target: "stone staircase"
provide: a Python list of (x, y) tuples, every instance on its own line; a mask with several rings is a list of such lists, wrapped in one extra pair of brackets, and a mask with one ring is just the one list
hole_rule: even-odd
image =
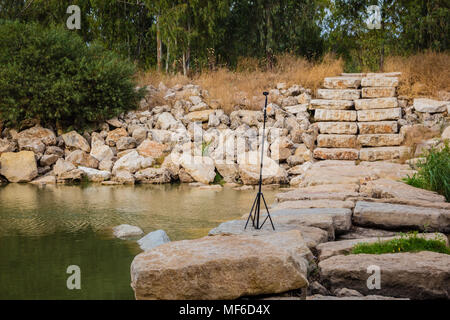
[(398, 120), (402, 119), (402, 109), (399, 105), (396, 90), (399, 82), (398, 77), (401, 73), (385, 73), (351, 74), (345, 73), (338, 77), (324, 78), (324, 88), (317, 91), (317, 99), (313, 99), (310, 106), (314, 111), (314, 118), (319, 131), (317, 139), (317, 147), (314, 151), (314, 158), (325, 160), (357, 160), (370, 161), (398, 159), (408, 155), (409, 148), (402, 146), (403, 137), (399, 132)]

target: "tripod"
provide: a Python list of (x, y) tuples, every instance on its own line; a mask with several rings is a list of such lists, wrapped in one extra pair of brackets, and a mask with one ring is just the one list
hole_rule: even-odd
[[(264, 147), (265, 133), (266, 115), (266, 111), (269, 92), (263, 92), (265, 99), (264, 113), (263, 128), (261, 148), (260, 174), (259, 183), (259, 187), (258, 192), (254, 201), (249, 215), (246, 223), (244, 229), (245, 230), (251, 218), (253, 227), (257, 230), (261, 229), (267, 220), (268, 218), (272, 226), (273, 230), (275, 230), (275, 228), (269, 212), (268, 207), (262, 192), (262, 173), (263, 169)], [(264, 220), (260, 226), (260, 216), (261, 202), (261, 198), (262, 198), (265, 208), (267, 212), (267, 216)]]

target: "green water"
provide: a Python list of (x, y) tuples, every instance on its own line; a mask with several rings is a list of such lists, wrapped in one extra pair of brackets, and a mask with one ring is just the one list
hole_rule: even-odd
[[(9, 184), (0, 187), (0, 299), (133, 299), (134, 295), (130, 285), (130, 264), (135, 255), (141, 252), (135, 241), (126, 241), (117, 239), (112, 236), (111, 227), (125, 223), (141, 227), (146, 233), (159, 229), (164, 229), (172, 240), (193, 239), (207, 235), (208, 231), (221, 222), (239, 217), (248, 212), (256, 191), (237, 191), (227, 188), (219, 192), (194, 188), (184, 185), (103, 186), (99, 185), (77, 186), (52, 186), (40, 187), (24, 184)], [(69, 265), (78, 265), (81, 270), (81, 290), (67, 290), (66, 282), (69, 275), (66, 271)], [(276, 190), (266, 190), (265, 195), (269, 203), (273, 201)]]

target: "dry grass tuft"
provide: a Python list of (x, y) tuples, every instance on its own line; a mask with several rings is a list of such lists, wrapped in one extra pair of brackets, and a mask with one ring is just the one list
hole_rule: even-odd
[(399, 89), (399, 94), (410, 98), (421, 97), (433, 97), (437, 99), (441, 99), (439, 91), (450, 91), (450, 53), (440, 53), (429, 51), (407, 57), (399, 56), (392, 56), (387, 58), (385, 64), (385, 72), (398, 71), (402, 72), (401, 83)]
[(241, 104), (246, 101), (246, 108), (251, 109), (261, 109), (261, 93), (275, 87), (277, 83), (284, 82), (288, 85), (298, 84), (304, 87), (314, 90), (318, 88), (322, 85), (324, 77), (339, 75), (343, 70), (343, 61), (330, 54), (326, 55), (319, 62), (312, 62), (300, 57), (287, 54), (276, 57), (277, 63), (273, 70), (265, 70), (257, 59), (251, 58), (241, 58), (235, 71), (224, 68), (199, 74), (193, 75), (191, 79), (180, 75), (171, 75), (159, 74), (153, 71), (146, 72), (138, 75), (139, 85), (146, 85), (150, 84), (157, 87), (160, 82), (162, 82), (169, 87), (180, 84), (194, 83), (209, 91), (209, 99), (213, 100), (217, 100), (224, 110), (229, 113), (234, 110), (234, 106)]

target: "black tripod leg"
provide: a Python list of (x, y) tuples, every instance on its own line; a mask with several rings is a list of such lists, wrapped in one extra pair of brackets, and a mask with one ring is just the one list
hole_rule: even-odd
[(271, 223), (273, 230), (275, 230), (275, 228), (269, 212), (268, 207), (263, 194), (261, 194), (263, 199), (264, 203), (267, 213), (267, 215), (268, 215), (264, 221), (263, 225), (265, 223), (267, 219), (269, 219)]
[(253, 210), (255, 206), (257, 199), (256, 197), (255, 199), (252, 206), (251, 210), (244, 228), (244, 231), (247, 227), (248, 223), (251, 217), (252, 221), (254, 227), (254, 218), (252, 214), (253, 214)]

